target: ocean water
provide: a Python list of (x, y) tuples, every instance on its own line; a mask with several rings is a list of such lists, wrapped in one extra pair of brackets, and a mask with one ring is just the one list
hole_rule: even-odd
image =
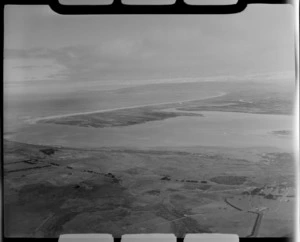
[(123, 85), (115, 85), (108, 87), (103, 85), (93, 86), (85, 85), (76, 86), (57, 83), (50, 85), (44, 85), (33, 83), (26, 83), (28, 84), (11, 85), (4, 88), (4, 132), (12, 132), (16, 129), (24, 126), (24, 121), (31, 119), (53, 115), (70, 114), (80, 112), (86, 112), (107, 109), (119, 108), (140, 105), (157, 104), (167, 102), (177, 102), (182, 100), (199, 99), (216, 95), (221, 92), (200, 83), (178, 84), (171, 85), (166, 84), (135, 86)]

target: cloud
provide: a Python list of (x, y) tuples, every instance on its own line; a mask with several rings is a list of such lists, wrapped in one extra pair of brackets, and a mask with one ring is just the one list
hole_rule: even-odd
[(54, 66), (52, 65), (48, 64), (50, 65), (23, 65), (15, 66), (12, 68), (17, 69), (22, 69), (33, 70), (39, 68), (50, 68)]
[[(6, 49), (4, 53), (4, 59), (9, 60), (15, 60), (22, 64), (13, 67), (16, 68), (31, 70), (58, 66), (62, 67), (60, 71), (65, 74), (79, 73), (94, 64), (96, 60), (92, 50), (87, 49), (89, 48), (77, 47), (70, 46), (56, 49), (44, 48), (33, 48), (25, 50), (26, 49)], [(51, 65), (45, 65), (41, 66), (39, 63), (42, 61), (51, 62)], [(34, 63), (30, 65), (25, 64), (29, 61)], [(58, 73), (54, 73), (50, 76), (56, 76)]]
[[(71, 79), (75, 77), (78, 78), (88, 75), (91, 79), (93, 73), (98, 74), (99, 72), (106, 73), (121, 72), (127, 69), (128, 71), (132, 70), (136, 67), (142, 68), (145, 61), (152, 59), (156, 54), (155, 50), (151, 46), (146, 40), (139, 38), (140, 39), (130, 38), (116, 38), (109, 41), (104, 41), (96, 45), (87, 45), (67, 46), (55, 49), (51, 48), (12, 49), (5, 49), (4, 58), (7, 59), (40, 60), (50, 60), (59, 66), (63, 67), (64, 75)], [(40, 65), (19, 65), (14, 68), (30, 69), (41, 68)]]
[[(86, 39), (93, 38), (93, 44), (89, 43), (73, 45), (55, 46), (40, 48), (16, 49), (5, 49), (4, 55), (5, 59), (17, 59), (51, 60), (53, 64), (61, 67), (59, 71), (49, 74), (49, 78), (62, 78), (76, 80), (86, 79), (95, 80), (105, 78), (128, 78), (145, 76), (146, 78), (154, 76), (170, 77), (187, 76), (230, 75), (281, 70), (291, 70), (291, 50), (288, 51), (280, 45), (271, 43), (267, 45), (269, 38), (251, 42), (248, 37), (253, 31), (245, 34), (243, 28), (239, 27), (233, 29), (225, 25), (221, 37), (218, 31), (207, 28), (200, 28), (193, 23), (182, 25), (169, 24), (170, 28), (163, 27), (157, 23), (152, 25), (148, 24), (148, 29), (125, 33), (121, 28), (116, 31), (102, 29), (98, 36), (86, 36)], [(30, 68), (24, 60), (24, 69), (35, 69), (32, 64)], [(217, 30), (221, 30), (218, 24), (213, 23)], [(276, 38), (277, 34), (272, 32), (272, 36)], [(126, 28), (126, 21), (124, 21), (124, 28)]]
[(28, 50), (18, 50), (15, 49), (11, 50), (5, 50), (4, 59), (4, 82), (16, 82), (32, 80), (52, 80), (51, 75), (55, 75), (65, 73), (65, 67), (59, 64), (54, 60), (48, 57), (47, 50), (40, 50), (36, 49)]
[(4, 58), (6, 59), (23, 58), (42, 58), (47, 55), (47, 51), (49, 51), (45, 48), (32, 48), (27, 50), (23, 49), (4, 49)]

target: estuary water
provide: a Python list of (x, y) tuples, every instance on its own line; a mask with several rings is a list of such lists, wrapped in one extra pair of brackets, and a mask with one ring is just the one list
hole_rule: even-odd
[(282, 115), (276, 115), (254, 114), (230, 112), (200, 112), (205, 116), (201, 117), (179, 117), (158, 121), (149, 122), (130, 126), (102, 128), (82, 127), (52, 124), (44, 124), (38, 123), (24, 126), (16, 132), (6, 135), (7, 139), (26, 143), (84, 148), (117, 147), (148, 147), (171, 146), (213, 146), (236, 147), (276, 147), (280, 149), (289, 150), (293, 149), (293, 139), (289, 136), (279, 136), (274, 135), (273, 131), (284, 130), (290, 130), (293, 126), (293, 120), (292, 116)]
[(129, 126), (102, 128), (82, 127), (52, 124), (32, 123), (25, 123), (29, 120), (43, 119), (49, 116), (63, 116), (78, 113), (85, 113), (100, 110), (114, 110), (120, 108), (133, 107), (163, 103), (179, 102), (189, 100), (213, 98), (237, 89), (238, 85), (234, 83), (181, 83), (179, 84), (166, 84), (138, 86), (127, 88), (121, 87), (108, 90), (100, 90), (94, 87), (85, 89), (80, 88), (60, 90), (48, 88), (41, 93), (41, 88), (36, 89), (35, 85), (27, 85), (19, 89), (13, 88), (4, 90), (4, 138), (25, 143), (84, 148), (117, 147), (154, 147), (213, 146), (236, 147), (275, 147), (291, 151), (293, 147), (293, 140), (291, 135), (275, 135), (273, 131), (293, 131), (293, 116), (285, 115), (275, 115), (228, 112), (198, 112), (205, 116), (186, 117), (182, 116), (159, 121), (155, 121)]

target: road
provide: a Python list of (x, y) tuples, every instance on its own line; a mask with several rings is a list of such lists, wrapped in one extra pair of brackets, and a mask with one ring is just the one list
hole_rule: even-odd
[(251, 234), (248, 236), (246, 237), (257, 237), (261, 223), (263, 217), (263, 213), (261, 212), (248, 211), (250, 212), (248, 213), (253, 213), (257, 215), (257, 217), (254, 224)]
[(224, 201), (230, 206), (239, 211), (242, 211), (255, 214), (257, 215), (256, 219), (251, 232), (250, 235), (246, 236), (247, 237), (257, 237), (261, 223), (263, 216), (263, 212), (261, 211), (255, 212), (257, 211), (246, 211), (240, 208), (228, 201), (228, 198), (225, 198)]
[(228, 201), (228, 198), (225, 198), (224, 201), (230, 206), (239, 211), (244, 211), (242, 209), (232, 204)]

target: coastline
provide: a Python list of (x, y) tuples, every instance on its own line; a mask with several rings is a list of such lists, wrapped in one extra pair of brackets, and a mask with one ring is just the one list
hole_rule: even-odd
[(194, 101), (205, 100), (218, 97), (224, 96), (229, 93), (223, 92), (219, 92), (219, 94), (217, 95), (207, 97), (198, 99), (191, 99), (173, 102), (169, 102), (157, 103), (145, 105), (137, 105), (133, 106), (116, 108), (110, 109), (105, 109), (92, 111), (84, 112), (80, 112), (68, 114), (54, 115), (43, 117), (26, 120), (25, 122), (30, 124), (34, 124), (40, 121), (45, 120), (53, 119), (57, 118), (70, 117), (80, 115), (92, 114), (108, 112), (113, 111), (123, 110), (130, 109), (140, 108), (156, 106), (171, 104), (180, 104), (186, 102), (190, 102)]

